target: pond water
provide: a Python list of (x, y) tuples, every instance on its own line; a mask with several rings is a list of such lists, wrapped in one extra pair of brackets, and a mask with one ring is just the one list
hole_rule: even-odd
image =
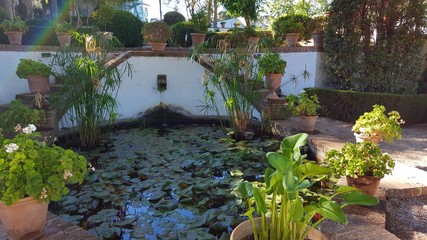
[(265, 156), (266, 151), (275, 151), (279, 146), (279, 142), (273, 139), (235, 142), (229, 138), (218, 126), (190, 125), (164, 129), (154, 128), (138, 128), (118, 131), (113, 134), (111, 140), (98, 149), (83, 153), (97, 169), (88, 175), (84, 184), (76, 187), (60, 202), (51, 204), (50, 210), (67, 220), (84, 228), (106, 239), (228, 239), (232, 228), (243, 220), (241, 214), (245, 212), (244, 206), (232, 191), (243, 180), (255, 181), (262, 175), (267, 167)]

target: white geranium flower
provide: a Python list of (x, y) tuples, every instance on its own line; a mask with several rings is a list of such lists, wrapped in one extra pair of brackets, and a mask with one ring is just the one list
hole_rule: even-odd
[(48, 195), (47, 189), (44, 187), (43, 188), (41, 191), (40, 195), (40, 199), (47, 199)]
[(18, 150), (19, 146), (18, 145), (14, 143), (10, 143), (10, 144), (5, 145), (6, 151), (8, 153), (10, 153), (14, 151)]
[(17, 132), (21, 131), (22, 127), (21, 128), (21, 124), (17, 124), (14, 128), (15, 132)]
[(66, 180), (74, 175), (68, 170), (65, 170), (63, 176), (64, 179)]
[(34, 126), (36, 125), (30, 124), (28, 126), (22, 129), (23, 132), (27, 134), (31, 134), (32, 132), (36, 131), (37, 128)]

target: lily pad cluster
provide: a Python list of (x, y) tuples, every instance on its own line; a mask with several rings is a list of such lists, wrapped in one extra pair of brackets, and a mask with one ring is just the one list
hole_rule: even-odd
[(75, 188), (59, 202), (51, 205), (52, 211), (69, 221), (91, 231), (103, 238), (126, 239), (228, 239), (231, 229), (243, 220), (243, 205), (233, 192), (237, 185), (244, 180), (251, 181), (259, 180), (268, 163), (265, 158), (266, 152), (277, 148), (279, 144), (277, 140), (255, 141), (233, 141), (219, 127), (193, 125), (162, 129), (150, 128), (122, 130), (113, 134), (111, 142), (106, 142), (103, 147), (84, 153), (97, 169), (87, 176), (84, 184)]

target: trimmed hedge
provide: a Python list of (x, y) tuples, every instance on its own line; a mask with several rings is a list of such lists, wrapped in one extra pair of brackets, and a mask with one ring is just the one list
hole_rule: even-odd
[(394, 110), (398, 111), (403, 119), (407, 124), (422, 123), (427, 123), (427, 94), (411, 95), (403, 95), (384, 93), (377, 93), (359, 92), (343, 90), (314, 88), (305, 88), (306, 92), (310, 95), (315, 94), (319, 97), (319, 101), (321, 105), (320, 115), (326, 117), (347, 122), (355, 122), (363, 113), (371, 111), (374, 104), (380, 104), (385, 106), (387, 112)]
[(135, 16), (129, 12), (121, 10), (115, 10), (114, 16), (110, 24), (107, 25), (107, 30), (113, 32), (114, 36), (117, 37), (124, 47), (138, 47), (142, 46), (143, 39), (141, 33), (141, 28), (143, 27), (143, 23)]

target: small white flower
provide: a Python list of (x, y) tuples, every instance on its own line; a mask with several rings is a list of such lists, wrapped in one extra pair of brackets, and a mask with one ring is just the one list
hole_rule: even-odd
[(68, 170), (65, 170), (63, 176), (64, 179), (66, 180), (74, 175)]
[(10, 144), (5, 145), (6, 151), (8, 153), (10, 153), (14, 151), (18, 150), (19, 146), (18, 145), (14, 143), (10, 143)]
[(17, 124), (14, 128), (15, 132), (17, 132), (21, 131), (22, 128), (20, 124)]
[(48, 195), (47, 189), (44, 187), (43, 188), (41, 191), (40, 195), (40, 199), (47, 199)]
[(36, 125), (30, 124), (28, 126), (22, 129), (23, 132), (27, 134), (31, 134), (32, 132), (36, 131), (37, 128), (34, 126)]

